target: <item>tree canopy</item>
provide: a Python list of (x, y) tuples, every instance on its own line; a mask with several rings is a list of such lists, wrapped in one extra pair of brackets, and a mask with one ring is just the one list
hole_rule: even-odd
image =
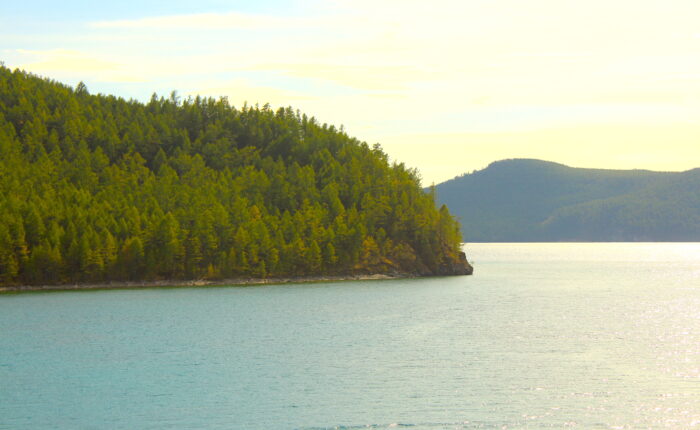
[(109, 95), (91, 95), (82, 82), (74, 88), (21, 71), (0, 67), (0, 285), (132, 280), (187, 279), (369, 273), (443, 273), (460, 261), (460, 227), (446, 208), (436, 208), (433, 194), (422, 192), (417, 171), (391, 163), (378, 145), (371, 147), (332, 125), (327, 125), (290, 108), (271, 109), (269, 105), (232, 107), (226, 98), (153, 97), (146, 104)]

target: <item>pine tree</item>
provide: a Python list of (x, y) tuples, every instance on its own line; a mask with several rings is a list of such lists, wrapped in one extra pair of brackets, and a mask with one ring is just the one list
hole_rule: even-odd
[(84, 83), (71, 87), (0, 67), (0, 284), (80, 282), (126, 279), (136, 280), (233, 276), (263, 276), (380, 271), (391, 265), (396, 270), (429, 272), (459, 259), (459, 226), (446, 208), (436, 209), (432, 195), (422, 192), (417, 173), (400, 165), (391, 165), (382, 150), (351, 138), (341, 129), (321, 123), (288, 107), (272, 110), (269, 106), (234, 108), (225, 99), (164, 97), (153, 96), (147, 105), (104, 95), (90, 95)]

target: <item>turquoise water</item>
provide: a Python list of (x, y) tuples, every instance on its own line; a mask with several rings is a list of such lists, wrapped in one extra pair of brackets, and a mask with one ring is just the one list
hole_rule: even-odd
[(5, 429), (301, 429), (356, 428), (469, 429), (474, 428), (685, 428), (700, 424), (700, 244), (469, 244), (466, 249), (477, 270), (472, 277), (329, 283), (252, 287), (159, 289), (0, 295), (0, 428)]

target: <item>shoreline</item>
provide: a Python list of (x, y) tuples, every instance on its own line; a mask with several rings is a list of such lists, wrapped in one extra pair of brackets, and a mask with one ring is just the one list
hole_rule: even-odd
[(330, 275), (260, 278), (233, 278), (217, 280), (169, 280), (147, 281), (118, 281), (102, 283), (87, 283), (44, 285), (23, 285), (0, 287), (0, 294), (29, 292), (62, 291), (106, 290), (119, 289), (181, 288), (196, 287), (211, 287), (271, 285), (280, 284), (354, 281), (367, 280), (385, 280), (415, 278), (420, 277), (416, 275), (399, 273), (395, 274), (345, 275)]

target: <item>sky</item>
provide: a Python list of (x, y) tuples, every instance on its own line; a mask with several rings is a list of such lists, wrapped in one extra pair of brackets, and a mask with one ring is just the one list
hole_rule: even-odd
[(438, 183), (506, 158), (537, 158), (583, 167), (680, 171), (700, 166), (700, 3), (696, 0), (360, 0), (254, 1), (192, 0), (95, 2), (91, 0), (29, 1), (0, 3), (0, 59), (8, 68), (18, 68), (71, 85), (84, 81), (91, 93), (104, 93), (146, 101), (154, 94), (226, 96), (233, 105), (270, 103), (274, 107), (291, 106), (323, 122), (345, 127), (348, 134), (371, 144), (380, 143), (391, 159), (419, 169), (425, 185)]

